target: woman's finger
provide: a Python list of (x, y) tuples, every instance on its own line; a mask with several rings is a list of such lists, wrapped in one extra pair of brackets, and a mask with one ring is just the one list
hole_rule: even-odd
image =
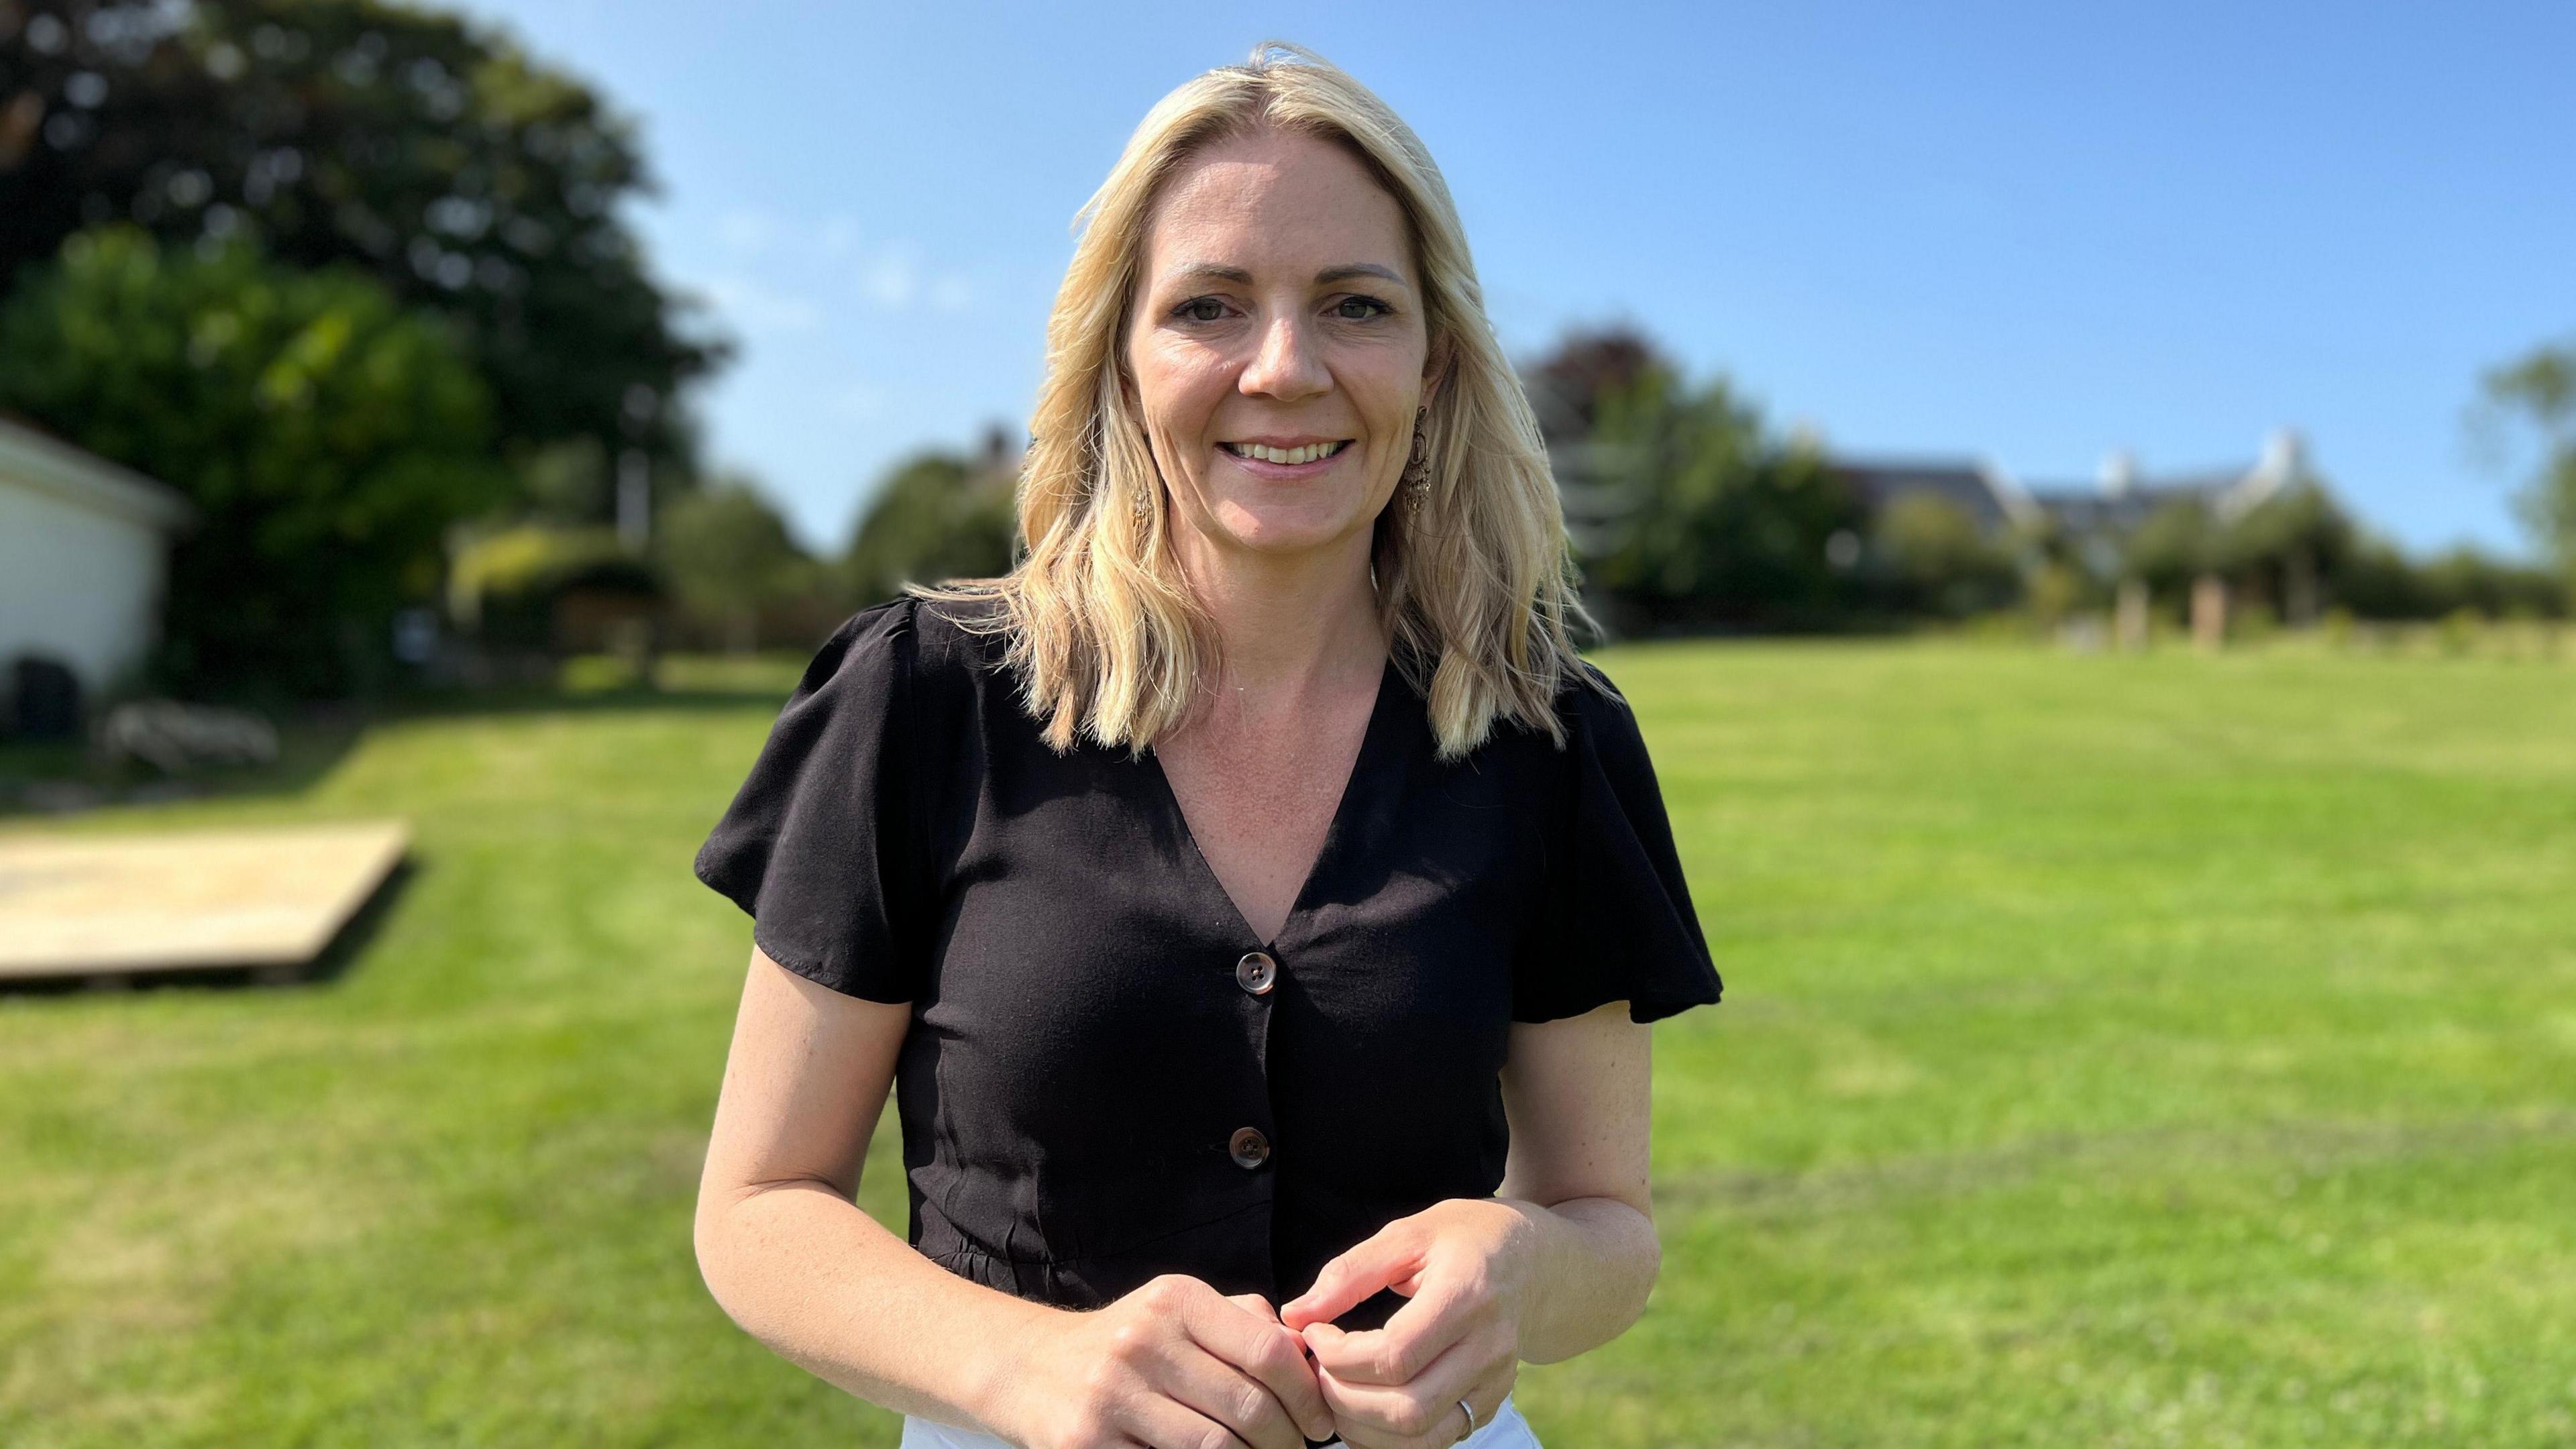
[(1329, 1370), (1347, 1382), (1392, 1385), (1408, 1383), (1430, 1363), (1471, 1334), (1491, 1304), (1483, 1295), (1470, 1287), (1425, 1285), (1423, 1291), (1392, 1314), (1382, 1328), (1348, 1333), (1325, 1321), (1310, 1325), (1304, 1334), (1319, 1369)]
[[(1150, 1449), (1203, 1449), (1212, 1430), (1261, 1449), (1270, 1449), (1264, 1441), (1242, 1438), (1183, 1401), (1163, 1396), (1144, 1396), (1128, 1406), (1120, 1421), (1120, 1428)], [(1303, 1449), (1302, 1441), (1297, 1441), (1295, 1449)]]
[[(1302, 1449), (1309, 1437), (1269, 1387), (1213, 1355), (1198, 1354), (1189, 1362), (1175, 1364), (1172, 1376), (1162, 1386), (1168, 1397), (1218, 1426), (1253, 1449)], [(1324, 1414), (1319, 1387), (1314, 1393), (1318, 1414)]]
[[(1326, 1370), (1319, 1379), (1324, 1399), (1345, 1439), (1357, 1449), (1372, 1449), (1429, 1438), (1434, 1443), (1452, 1443), (1460, 1428), (1457, 1401), (1464, 1397), (1477, 1406), (1479, 1425), (1487, 1420), (1502, 1394), (1478, 1395), (1516, 1367), (1506, 1358), (1500, 1363), (1479, 1344), (1462, 1342), (1437, 1358), (1410, 1382), (1394, 1385), (1348, 1381)], [(1438, 1438), (1445, 1428), (1452, 1439)]]
[(1265, 1296), (1257, 1292), (1228, 1296), (1225, 1301), (1238, 1305), (1259, 1316), (1275, 1323), (1280, 1321), (1278, 1311)]
[[(1194, 1342), (1218, 1365), (1274, 1402), (1284, 1425), (1292, 1430), (1303, 1429), (1303, 1438), (1326, 1439), (1332, 1434), (1332, 1419), (1298, 1335), (1235, 1299), (1199, 1299), (1184, 1306), (1180, 1320)], [(1222, 1397), (1212, 1403), (1199, 1404), (1204, 1411), (1225, 1406)], [(1235, 1419), (1211, 1412), (1211, 1416), (1233, 1425)], [(1289, 1449), (1303, 1449), (1301, 1440)]]
[(1422, 1244), (1416, 1235), (1392, 1225), (1328, 1262), (1305, 1293), (1281, 1306), (1279, 1319), (1291, 1329), (1304, 1329), (1308, 1324), (1335, 1319), (1383, 1289), (1394, 1288), (1409, 1295), (1422, 1265)]
[(1515, 1357), (1495, 1365), (1463, 1396), (1475, 1410), (1475, 1424), (1479, 1428), (1491, 1423), (1497, 1416), (1503, 1403), (1509, 1396), (1516, 1382), (1518, 1363)]

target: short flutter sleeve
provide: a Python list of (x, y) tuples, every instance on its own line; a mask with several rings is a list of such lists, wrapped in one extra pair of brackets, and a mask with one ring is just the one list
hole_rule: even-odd
[(921, 820), (913, 715), (916, 603), (908, 598), (860, 612), (840, 628), (813, 658), (734, 800), (694, 858), (697, 878), (753, 915), (755, 944), (781, 966), (844, 994), (889, 1004), (914, 1000), (922, 979), (926, 853), (917, 846)]
[(1600, 688), (1578, 680), (1559, 701), (1570, 736), (1556, 764), (1561, 772), (1546, 843), (1547, 867), (1535, 923), (1514, 966), (1513, 1019), (1533, 1023), (1578, 1015), (1614, 1001), (1627, 1001), (1632, 1021), (1647, 1023), (1720, 998), (1721, 986), (1691, 900), (1652, 764), (1629, 705), (1604, 676), (1586, 663)]

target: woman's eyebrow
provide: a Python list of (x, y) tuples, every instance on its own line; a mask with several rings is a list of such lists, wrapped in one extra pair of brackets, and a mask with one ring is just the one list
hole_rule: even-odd
[(1316, 274), (1315, 283), (1323, 284), (1360, 276), (1376, 277), (1403, 286), (1408, 285), (1402, 275), (1387, 267), (1370, 263), (1349, 263), (1324, 269)]
[(1210, 278), (1244, 284), (1250, 283), (1254, 278), (1248, 270), (1207, 262), (1195, 262), (1176, 265), (1164, 274), (1165, 285), (1187, 279)]
[[(1241, 284), (1250, 284), (1254, 279), (1251, 272), (1241, 268), (1209, 262), (1183, 263), (1170, 269), (1164, 274), (1164, 284), (1169, 285), (1186, 279), (1209, 278)], [(1314, 283), (1320, 285), (1360, 276), (1379, 278), (1403, 286), (1409, 285), (1401, 274), (1387, 267), (1372, 263), (1346, 263), (1323, 269), (1314, 276)]]

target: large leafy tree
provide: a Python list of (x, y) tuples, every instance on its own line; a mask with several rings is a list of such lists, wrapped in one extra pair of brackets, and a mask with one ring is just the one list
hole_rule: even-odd
[(2361, 538), (2357, 527), (2318, 478), (2301, 477), (2233, 520), (2219, 540), (2217, 561), (2223, 573), (2240, 587), (2275, 601), (2283, 617), (2295, 625), (2313, 624), (2335, 584), (2349, 574)]
[(2195, 577), (2215, 571), (2223, 555), (2224, 531), (2206, 502), (2197, 495), (2171, 498), (2154, 508), (2122, 541), (2121, 572), (2124, 578), (2139, 580), (2158, 593), (2170, 595), (2189, 589)]
[(2519, 422), (2536, 435), (2540, 454), (2517, 504), (2528, 528), (2564, 564), (2572, 584), (2576, 584), (2576, 341), (2561, 346), (2541, 348), (2508, 365), (2491, 370), (2483, 380), (2483, 401), (2491, 420)]
[(683, 456), (691, 443), (676, 394), (721, 358), (651, 278), (618, 204), (650, 184), (630, 126), (579, 80), (531, 60), (501, 35), (450, 14), (364, 0), (15, 0), (0, 4), (0, 289), (82, 227), (123, 219), (171, 242), (255, 240), (277, 261), (307, 269), (338, 263), (364, 271), (400, 302), (448, 317), (492, 396), (495, 440), (515, 450), (586, 435), (602, 447)]
[(388, 655), (388, 622), (398, 607), (435, 596), (447, 526), (502, 501), (509, 484), (488, 449), (492, 399), (444, 322), (406, 308), (364, 273), (345, 267), (310, 273), (276, 265), (242, 240), (211, 248), (165, 248), (130, 226), (75, 234), (55, 264), (29, 273), (0, 310), (0, 406), (34, 417), (75, 443), (181, 488), (201, 514), (174, 551), (164, 618), (164, 683), (191, 692), (335, 693), (366, 685)]
[(743, 648), (757, 641), (759, 614), (764, 607), (816, 589), (820, 582), (815, 565), (796, 542), (776, 508), (743, 479), (725, 479), (678, 498), (663, 516), (655, 543), (659, 559), (682, 606), (703, 619), (724, 624), (732, 641)]
[(1562, 403), (1565, 415), (1557, 422), (1587, 432), (1598, 425), (1601, 402), (1624, 390), (1649, 371), (1672, 371), (1672, 365), (1646, 335), (1625, 323), (1596, 328), (1578, 328), (1561, 337), (1551, 351), (1528, 366), (1524, 375), (1531, 388)]
[(1888, 601), (1904, 612), (1964, 617), (2007, 606), (2019, 589), (2019, 576), (2008, 548), (1984, 534), (1974, 517), (1950, 499), (1915, 492), (1896, 497), (1881, 508), (1869, 528), (1872, 581), (1887, 591)]
[(2311, 476), (2299, 478), (2242, 514), (2223, 519), (2207, 499), (2192, 495), (2169, 500), (2148, 516), (2124, 541), (2123, 572), (2169, 597), (2184, 594), (2199, 575), (2223, 578), (2245, 598), (2267, 601), (2292, 623), (2313, 623), (2327, 603), (2354, 604), (2357, 598), (2379, 599), (2386, 591), (2362, 577), (2379, 563), (2361, 559), (2365, 537), (2320, 480)]
[(1721, 378), (1693, 387), (1668, 367), (1648, 366), (1593, 400), (1593, 476), (1618, 501), (1613, 524), (1583, 564), (1591, 582), (1650, 623), (1723, 623), (1799, 627), (1822, 623), (1847, 607), (1846, 588), (1828, 563), (1827, 542), (1837, 533), (1862, 527), (1862, 510), (1810, 445), (1770, 437), (1755, 410)]
[(991, 577), (1007, 571), (1013, 561), (1017, 530), (1011, 472), (991, 461), (978, 463), (952, 453), (926, 452), (898, 465), (872, 496), (843, 565), (851, 594), (865, 604), (894, 597), (906, 582), (934, 583), (953, 578)]

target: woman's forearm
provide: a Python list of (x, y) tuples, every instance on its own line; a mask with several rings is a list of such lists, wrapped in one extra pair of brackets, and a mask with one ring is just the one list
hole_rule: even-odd
[(1532, 1225), (1531, 1267), (1520, 1316), (1520, 1358), (1535, 1364), (1566, 1360), (1616, 1338), (1640, 1317), (1660, 1267), (1660, 1242), (1651, 1220), (1634, 1206), (1612, 1197), (1573, 1198), (1550, 1207), (1507, 1198)]
[(983, 1417), (1006, 1373), (1014, 1342), (1049, 1310), (960, 1278), (933, 1263), (826, 1183), (805, 1181), (742, 1192), (703, 1206), (696, 1223), (696, 1254), (709, 1291), (739, 1326), (783, 1357), (844, 1390), (889, 1409), (980, 1430), (991, 1428)]

